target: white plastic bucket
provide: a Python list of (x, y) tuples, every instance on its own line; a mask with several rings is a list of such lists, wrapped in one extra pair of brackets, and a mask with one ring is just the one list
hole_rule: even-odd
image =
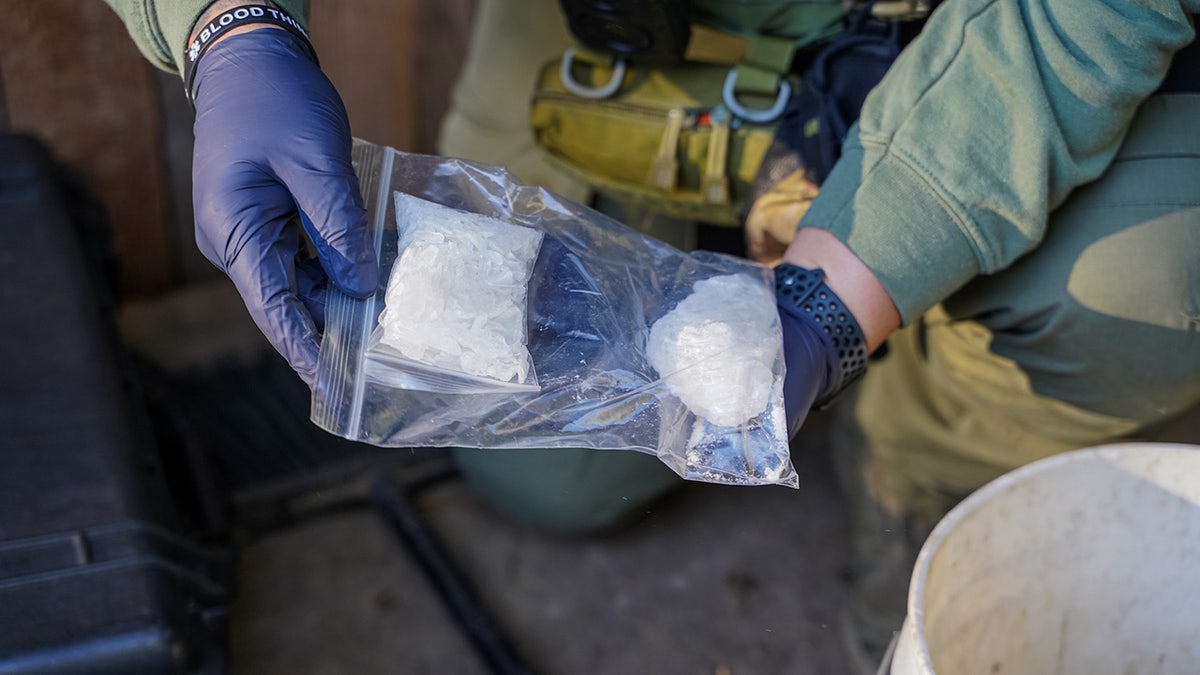
[(910, 586), (907, 617), (897, 638), (890, 668), (892, 675), (1065, 675), (1200, 674), (1200, 446), (1146, 443), (1107, 446), (1063, 454), (1022, 467), (984, 486), (950, 512), (934, 530), (920, 552)]

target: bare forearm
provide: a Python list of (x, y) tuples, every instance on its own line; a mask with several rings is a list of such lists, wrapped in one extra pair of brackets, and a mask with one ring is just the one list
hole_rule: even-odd
[(869, 352), (875, 351), (901, 323), (900, 315), (893, 301), (875, 275), (846, 245), (827, 231), (805, 226), (799, 230), (784, 255), (784, 261), (810, 269), (822, 269), (826, 276), (826, 283), (841, 299), (857, 320), (866, 338)]

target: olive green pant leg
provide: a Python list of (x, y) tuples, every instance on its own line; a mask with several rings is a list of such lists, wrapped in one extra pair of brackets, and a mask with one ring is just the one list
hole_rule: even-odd
[(861, 645), (876, 650), (902, 622), (913, 560), (928, 531), (948, 510), (985, 483), (1020, 466), (1057, 453), (1105, 443), (1152, 438), (1157, 428), (1200, 404), (1200, 248), (1200, 140), (1191, 128), (1200, 109), (1200, 95), (1158, 96), (1144, 104), (1115, 162), (1103, 177), (1073, 194), (1052, 216), (1044, 244), (1005, 271), (977, 279), (889, 340), (889, 355), (874, 365), (838, 414), (843, 421), (835, 438), (842, 476), (854, 513), (853, 554), (855, 576), (846, 614)]
[(647, 505), (681, 484), (682, 480), (656, 457), (636, 451), (579, 449), (575, 448), (482, 450), (455, 448), (453, 454), (462, 473), (478, 491), (485, 495), (505, 513), (535, 525), (560, 532), (582, 533), (609, 529), (631, 523), (645, 514)]
[(542, 186), (575, 201), (587, 201), (589, 189), (552, 166), (536, 145), (529, 123), (529, 107), (538, 73), (544, 64), (559, 56), (573, 43), (562, 12), (555, 0), (481, 0), (476, 10), (467, 54), (452, 93), (450, 108), (442, 122), (438, 142), (438, 154), (467, 159), (504, 167), (526, 184)]

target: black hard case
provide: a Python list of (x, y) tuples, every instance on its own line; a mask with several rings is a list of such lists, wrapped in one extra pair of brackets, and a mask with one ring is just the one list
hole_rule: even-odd
[(226, 594), (221, 570), (227, 561), (200, 548), (184, 536), (142, 398), (117, 338), (112, 316), (111, 269), (101, 210), (43, 144), (30, 137), (0, 134), (0, 582), (0, 674), (194, 673), (223, 671), (221, 618)]

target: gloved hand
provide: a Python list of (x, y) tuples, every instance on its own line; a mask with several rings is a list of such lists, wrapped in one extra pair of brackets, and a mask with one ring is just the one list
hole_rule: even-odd
[(778, 302), (783, 337), (784, 357), (786, 369), (783, 388), (788, 437), (794, 437), (815, 402), (828, 396), (838, 367), (837, 353), (832, 344), (830, 338), (809, 315), (787, 302)]
[(827, 402), (865, 372), (867, 361), (866, 342), (861, 329), (852, 314), (823, 282), (823, 273), (819, 270), (808, 270), (785, 263), (776, 267), (776, 294), (781, 323), (786, 372), (783, 389), (789, 439), (798, 432), (808, 412), (814, 405)]
[[(282, 30), (264, 27), (247, 33), (229, 36), (212, 46), (197, 63), (192, 89), (195, 101), (193, 195), (197, 243), (202, 253), (232, 279), (256, 324), (296, 371), (311, 387), (316, 375), (319, 331), (323, 329), (325, 295), (328, 279), (347, 294), (363, 297), (377, 290), (378, 273), (373, 250), (369, 242), (360, 189), (350, 160), (351, 138), (347, 115), (339, 95), (305, 50), (300, 39)], [(316, 261), (308, 256), (297, 216), (316, 253)]]

